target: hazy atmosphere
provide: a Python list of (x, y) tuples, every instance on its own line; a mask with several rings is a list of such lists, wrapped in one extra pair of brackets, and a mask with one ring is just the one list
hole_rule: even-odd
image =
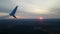
[[(16, 14), (17, 18), (22, 18), (20, 17), (26, 18), (24, 17), (28, 18), (30, 17), (31, 18), (39, 18), (41, 16), (45, 18), (60, 18), (60, 0), (0, 0), (0, 19), (1, 17), (5, 18), (6, 16), (4, 15), (9, 15), (9, 14), (15, 7), (16, 6), (18, 5), (19, 6), (17, 11)], [(8, 16), (8, 18), (9, 18), (9, 17)], [(12, 17), (11, 16), (11, 18), (12, 18)]]

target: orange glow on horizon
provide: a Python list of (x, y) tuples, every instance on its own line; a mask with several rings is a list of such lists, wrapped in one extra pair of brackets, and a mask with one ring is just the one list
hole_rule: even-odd
[[(27, 16), (15, 16), (19, 19), (24, 18), (31, 18), (33, 17)], [(14, 17), (12, 16), (8, 17), (11, 19), (14, 19)]]

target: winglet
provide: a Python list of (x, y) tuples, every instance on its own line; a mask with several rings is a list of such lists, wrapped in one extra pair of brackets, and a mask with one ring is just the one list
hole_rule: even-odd
[(15, 18), (16, 18), (15, 14), (17, 10), (18, 6), (17, 5), (9, 15), (14, 17)]

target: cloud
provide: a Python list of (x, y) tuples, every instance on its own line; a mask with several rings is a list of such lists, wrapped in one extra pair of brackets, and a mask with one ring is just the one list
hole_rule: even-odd
[[(59, 0), (0, 0), (0, 13), (6, 14), (8, 13), (8, 14), (13, 10), (16, 5), (20, 6), (19, 7), (16, 13), (16, 16), (20, 17), (18, 16), (22, 17), (21, 16), (27, 17), (31, 17), (29, 16), (37, 18), (38, 17), (43, 16), (45, 18), (60, 18), (60, 14), (59, 16), (60, 10), (60, 5)], [(52, 8), (54, 9), (51, 9)], [(0, 15), (1, 15), (2, 14), (0, 14)], [(4, 15), (3, 14), (3, 16), (4, 16)]]
[(4, 16), (9, 14), (8, 13), (4, 13), (0, 12), (0, 16)]

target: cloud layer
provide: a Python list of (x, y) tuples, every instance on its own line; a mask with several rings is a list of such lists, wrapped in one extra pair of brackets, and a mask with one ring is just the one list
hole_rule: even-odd
[[(27, 16), (31, 17), (35, 17), (36, 18), (42, 16), (45, 18), (60, 18), (60, 14), (59, 16), (60, 10), (60, 1), (59, 3), (60, 0), (0, 0), (0, 13), (7, 14), (8, 14), (13, 10), (16, 5), (20, 6), (19, 7), (17, 11), (16, 16), (22, 16), (26, 17), (24, 16), (29, 17)], [(4, 16), (3, 14), (2, 16)], [(1, 16), (1, 15), (0, 14), (0, 16)]]

